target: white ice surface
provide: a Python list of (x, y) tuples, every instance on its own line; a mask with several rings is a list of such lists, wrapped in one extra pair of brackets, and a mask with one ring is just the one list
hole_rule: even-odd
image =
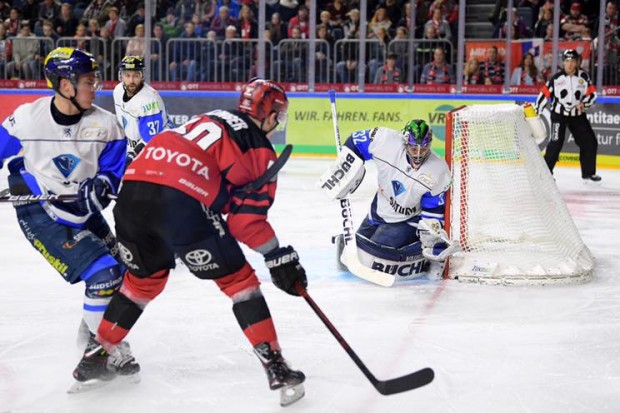
[[(597, 258), (594, 281), (584, 285), (553, 287), (493, 287), (421, 280), (387, 289), (372, 285), (335, 270), (335, 254), (329, 240), (340, 228), (338, 204), (328, 202), (313, 184), (330, 161), (293, 158), (281, 174), (277, 199), (270, 216), (282, 243), (295, 246), (309, 275), (309, 292), (372, 372), (381, 380), (396, 377), (430, 365), (436, 372), (435, 381), (424, 388), (388, 397), (378, 394), (303, 300), (283, 293), (273, 286), (260, 256), (246, 249), (248, 257), (260, 276), (286, 358), (307, 374), (305, 398), (285, 411), (302, 412), (620, 412), (620, 246), (620, 171), (602, 170), (603, 184), (599, 187), (582, 185), (578, 169), (558, 169), (555, 177), (582, 236)], [(11, 205), (0, 205), (0, 413), (50, 412), (69, 413), (125, 412), (130, 413), (175, 412), (281, 412), (277, 392), (268, 391), (265, 375), (235, 321), (229, 301), (212, 282), (197, 280), (182, 267), (172, 273), (166, 290), (146, 310), (128, 338), (142, 369), (142, 382), (135, 386), (114, 382), (105, 388), (74, 396), (64, 393), (72, 382), (71, 372), (81, 356), (74, 343), (81, 314), (83, 285), (68, 286), (22, 236)], [(352, 199), (355, 218), (358, 225), (374, 192), (373, 171)]]

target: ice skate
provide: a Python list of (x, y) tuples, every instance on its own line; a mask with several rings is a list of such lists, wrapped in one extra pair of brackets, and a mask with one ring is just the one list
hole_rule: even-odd
[(601, 183), (602, 178), (600, 176), (596, 175), (591, 175), (582, 178), (585, 185), (600, 185)]
[(303, 383), (305, 380), (305, 375), (300, 371), (292, 370), (288, 365), (282, 356), (280, 351), (276, 351), (272, 350), (269, 344), (264, 342), (258, 345), (254, 348), (254, 352), (259, 358), (266, 372), (271, 390), (280, 390), (280, 406), (287, 406), (292, 404), (302, 398), (305, 394)]
[(131, 354), (130, 348), (128, 342), (122, 342), (110, 353), (104, 350), (102, 346), (93, 338), (89, 342), (83, 357), (73, 372), (73, 376), (76, 381), (67, 393), (79, 393), (101, 387), (106, 385), (118, 376), (126, 376), (129, 382), (136, 383), (140, 381), (139, 371), (140, 367)]

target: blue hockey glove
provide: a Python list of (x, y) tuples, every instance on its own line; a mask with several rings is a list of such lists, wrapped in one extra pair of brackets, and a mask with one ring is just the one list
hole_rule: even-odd
[(110, 181), (105, 176), (99, 175), (94, 178), (88, 178), (80, 184), (78, 192), (80, 196), (79, 201), (82, 209), (91, 213), (101, 211), (109, 205), (111, 201), (109, 195), (113, 193), (112, 187)]
[(300, 296), (295, 288), (295, 284), (299, 281), (305, 290), (307, 286), (307, 281), (306, 272), (299, 262), (298, 253), (290, 246), (275, 249), (264, 256), (266, 265), (270, 272), (274, 285), (280, 289), (291, 295)]

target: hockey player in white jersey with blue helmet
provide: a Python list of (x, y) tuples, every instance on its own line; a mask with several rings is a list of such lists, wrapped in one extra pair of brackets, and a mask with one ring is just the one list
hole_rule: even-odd
[[(78, 195), (75, 201), (22, 201), (14, 204), (18, 222), (26, 238), (43, 257), (70, 285), (84, 281), (85, 289), (80, 334), (82, 343), (88, 347), (92, 342), (104, 312), (115, 290), (122, 284), (123, 270), (115, 258), (118, 253), (117, 241), (100, 211), (110, 203), (110, 196), (116, 195), (125, 168), (126, 140), (121, 128), (113, 114), (93, 104), (96, 94), (101, 85), (97, 63), (90, 53), (74, 48), (56, 48), (46, 57), (44, 65), (45, 77), (55, 94), (20, 106), (0, 125), (0, 164), (9, 159), (9, 187), (11, 195)], [(123, 351), (109, 358), (109, 376), (126, 372), (135, 373), (139, 368), (125, 345)]]
[(135, 158), (149, 141), (157, 134), (170, 127), (168, 115), (163, 100), (156, 90), (144, 82), (144, 59), (140, 56), (125, 56), (121, 61), (118, 74), (120, 82), (114, 89), (113, 94), (116, 116), (123, 129), (128, 140), (128, 164)]
[(355, 191), (365, 175), (364, 161), (374, 160), (378, 171), (378, 189), (370, 205), (370, 210), (357, 231), (356, 238), (359, 261), (366, 267), (393, 275), (399, 280), (416, 278), (426, 275), (431, 279), (441, 278), (447, 256), (451, 253), (443, 227), (446, 193), (451, 183), (451, 175), (446, 162), (431, 150), (432, 130), (424, 120), (416, 119), (408, 122), (401, 131), (380, 127), (355, 132), (348, 137), (336, 162), (320, 179), (319, 186), (331, 199), (340, 199)]

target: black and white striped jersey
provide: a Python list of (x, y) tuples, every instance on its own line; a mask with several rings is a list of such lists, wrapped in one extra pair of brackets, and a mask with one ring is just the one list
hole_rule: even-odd
[(577, 105), (582, 101), (586, 109), (592, 106), (597, 98), (596, 89), (592, 84), (590, 77), (586, 71), (578, 70), (576, 75), (567, 75), (565, 71), (561, 70), (554, 75), (543, 87), (537, 98), (536, 105), (536, 110), (540, 114), (548, 103), (550, 104), (549, 110), (554, 113), (569, 117), (573, 117), (581, 115), (582, 111), (578, 110)]

